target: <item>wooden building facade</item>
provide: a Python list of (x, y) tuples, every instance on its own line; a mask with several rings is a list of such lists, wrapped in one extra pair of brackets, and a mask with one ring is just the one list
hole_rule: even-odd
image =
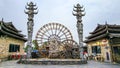
[(26, 36), (20, 33), (22, 31), (17, 30), (12, 23), (13, 22), (4, 22), (3, 20), (1, 21), (0, 22), (0, 59), (2, 59), (6, 58), (10, 55), (18, 53), (21, 54), (25, 53), (24, 52), (23, 48), (24, 44), (27, 40), (28, 39), (24, 38)]
[(92, 32), (90, 32), (90, 36), (86, 37), (86, 40), (84, 42), (87, 44), (88, 50), (89, 55), (93, 55), (98, 56), (103, 59), (102, 60), (102, 61), (104, 60), (106, 62), (120, 62), (120, 25), (116, 25), (115, 23), (115, 25), (105, 24), (104, 25), (98, 24), (94, 31)]

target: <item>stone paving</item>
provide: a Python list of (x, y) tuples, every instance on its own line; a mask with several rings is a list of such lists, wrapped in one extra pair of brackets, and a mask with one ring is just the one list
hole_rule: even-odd
[(31, 65), (27, 64), (29, 65), (21, 64), (17, 64), (16, 62), (18, 61), (6, 61), (1, 63), (0, 64), (0, 68), (120, 68), (120, 64), (107, 63), (92, 61), (88, 61), (88, 64), (76, 65)]

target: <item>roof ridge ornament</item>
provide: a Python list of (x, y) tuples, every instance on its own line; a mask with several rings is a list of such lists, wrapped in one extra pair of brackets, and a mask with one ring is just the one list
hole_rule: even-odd
[(2, 18), (2, 22), (5, 22), (3, 20), (5, 19)]
[(105, 25), (108, 25), (107, 21), (105, 21)]

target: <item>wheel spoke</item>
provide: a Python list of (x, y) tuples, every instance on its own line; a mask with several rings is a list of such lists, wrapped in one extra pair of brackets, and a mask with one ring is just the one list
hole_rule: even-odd
[(44, 27), (45, 29), (48, 34), (51, 35), (49, 32), (49, 27), (48, 29), (45, 25)]
[(61, 37), (65, 35), (66, 34), (62, 34), (58, 37)]
[(53, 36), (53, 31), (52, 24), (50, 26), (50, 30), (52, 33)]
[(57, 23), (55, 26), (55, 35), (56, 35), (58, 27), (57, 28)]
[(46, 34), (41, 32), (42, 34), (48, 37), (50, 37)]
[(60, 29), (58, 34), (56, 35), (60, 36), (59, 35), (62, 31), (62, 29), (64, 29), (63, 25), (61, 29)]
[(61, 40), (65, 40), (67, 38), (61, 38)]

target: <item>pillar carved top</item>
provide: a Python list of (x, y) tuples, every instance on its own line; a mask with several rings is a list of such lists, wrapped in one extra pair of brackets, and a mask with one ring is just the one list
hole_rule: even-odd
[(74, 5), (73, 12), (74, 10), (73, 15), (76, 16), (77, 22), (80, 22), (81, 24), (82, 20), (82, 16), (85, 16), (84, 10), (86, 10), (82, 8), (84, 7), (79, 4), (78, 3), (75, 7)]
[(24, 7), (28, 10), (24, 12), (27, 14), (28, 14), (28, 20), (33, 20), (34, 14), (37, 14), (39, 12), (34, 10), (37, 10), (36, 4), (32, 4), (34, 3), (32, 2), (29, 3), (28, 2), (26, 7)]

